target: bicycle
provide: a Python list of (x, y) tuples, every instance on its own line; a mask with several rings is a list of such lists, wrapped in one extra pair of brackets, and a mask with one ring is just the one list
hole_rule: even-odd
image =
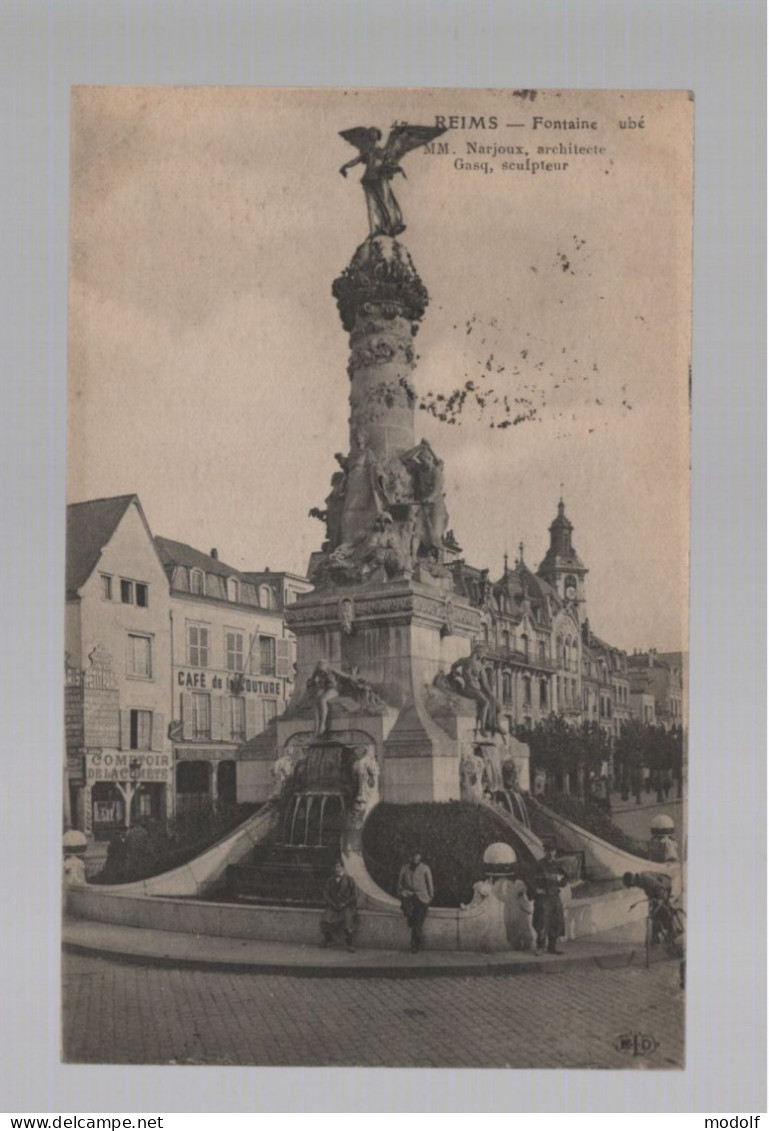
[(673, 957), (683, 957), (683, 938), (685, 934), (685, 911), (668, 897), (664, 899), (649, 899), (638, 901), (631, 906), (631, 910), (641, 903), (647, 903), (649, 907), (645, 928), (645, 945), (646, 969), (650, 966), (652, 948), (661, 942), (667, 954)]

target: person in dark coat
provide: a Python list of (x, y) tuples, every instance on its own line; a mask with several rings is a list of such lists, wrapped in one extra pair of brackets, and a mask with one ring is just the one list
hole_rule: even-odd
[(534, 907), (532, 924), (536, 935), (536, 954), (542, 954), (547, 939), (547, 953), (552, 954), (563, 954), (557, 947), (558, 939), (565, 936), (565, 921), (560, 891), (567, 883), (566, 876), (556, 860), (556, 849), (554, 843), (550, 842), (545, 845), (545, 858), (539, 863), (534, 876), (533, 893)]
[(322, 940), (320, 945), (325, 948), (330, 944), (336, 931), (340, 929), (344, 932), (346, 947), (349, 952), (354, 952), (353, 939), (358, 924), (357, 901), (357, 890), (353, 879), (345, 873), (342, 862), (337, 862), (334, 867), (334, 871), (324, 887), (324, 900), (326, 907), (321, 920)]
[(124, 881), (128, 859), (128, 847), (126, 841), (126, 831), (121, 829), (114, 834), (108, 845), (106, 861), (103, 871), (109, 878), (109, 882), (119, 883)]

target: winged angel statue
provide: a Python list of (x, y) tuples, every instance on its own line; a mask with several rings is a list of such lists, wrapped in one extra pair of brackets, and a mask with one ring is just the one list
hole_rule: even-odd
[(359, 156), (349, 161), (339, 171), (346, 178), (347, 170), (361, 163), (366, 167), (361, 181), (366, 199), (371, 236), (384, 235), (395, 237), (405, 230), (402, 213), (391, 187), (390, 183), (396, 173), (405, 174), (397, 161), (408, 152), (431, 141), (446, 131), (444, 127), (415, 126), (402, 122), (395, 122), (383, 149), (377, 145), (382, 137), (381, 131), (374, 127), (357, 127), (340, 132), (340, 136), (359, 150)]

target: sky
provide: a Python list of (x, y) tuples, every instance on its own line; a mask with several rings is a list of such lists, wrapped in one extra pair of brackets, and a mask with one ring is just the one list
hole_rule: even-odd
[[(429, 125), (454, 116), (445, 153), (412, 152), (402, 160), (407, 176), (393, 183), (408, 227), (402, 237), (432, 298), (416, 341), (415, 389), (430, 405), (471, 379), (485, 405), (470, 397), (453, 425), (419, 410), (416, 425), (445, 462), (449, 521), (468, 561), (501, 576), (504, 553), (540, 564), (561, 493), (587, 575), (587, 611), (594, 631), (619, 647), (676, 651), (686, 646), (688, 519), (692, 106), (685, 93), (536, 92), (534, 96), (492, 91), (339, 91), (96, 87), (75, 89), (72, 109), (69, 334), (68, 501), (137, 492), (154, 533), (210, 550), (236, 568), (303, 571), (324, 530), (307, 512), (324, 504), (337, 451), (347, 451), (348, 344), (330, 288), (368, 232), (359, 168), (342, 179), (338, 168), (357, 154), (337, 133), (357, 125), (376, 125), (386, 134), (394, 119)], [(603, 153), (538, 155), (538, 146), (603, 147)], [(526, 164), (524, 154), (478, 152), (494, 145), (528, 152), (529, 168), (505, 170), (503, 162)], [(560, 129), (543, 123), (576, 120), (598, 128)], [(530, 172), (532, 160), (568, 167)], [(486, 162), (492, 173), (463, 165)]]

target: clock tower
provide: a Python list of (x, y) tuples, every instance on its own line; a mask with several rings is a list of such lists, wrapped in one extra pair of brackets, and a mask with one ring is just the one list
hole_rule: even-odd
[(555, 588), (559, 596), (564, 602), (573, 604), (577, 609), (580, 621), (585, 617), (585, 594), (584, 581), (587, 571), (572, 544), (573, 525), (565, 514), (565, 505), (561, 497), (558, 504), (558, 513), (550, 526), (550, 546), (536, 573)]

